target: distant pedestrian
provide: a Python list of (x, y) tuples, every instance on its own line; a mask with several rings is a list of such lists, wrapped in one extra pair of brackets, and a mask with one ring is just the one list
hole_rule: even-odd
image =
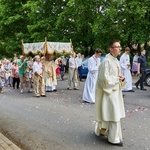
[[(20, 81), (19, 76), (19, 69), (17, 63), (17, 61), (14, 61), (12, 68), (12, 72), (13, 82), (13, 88), (15, 89), (17, 87), (18, 90), (19, 88)], [(16, 85), (16, 84), (17, 84), (18, 85)]]
[(66, 57), (66, 64), (65, 69), (65, 73), (68, 73), (69, 67), (69, 58), (71, 57)]
[(83, 70), (82, 61), (83, 61), (80, 53), (78, 53), (76, 59), (78, 66), (78, 73), (80, 81), (82, 82), (82, 74)]
[(125, 92), (134, 92), (134, 90), (132, 88), (132, 79), (131, 70), (130, 59), (129, 55), (130, 51), (130, 49), (131, 48), (127, 47), (126, 46), (125, 51), (120, 58), (121, 72), (124, 77), (125, 77), (126, 83), (126, 84), (123, 90)]
[(141, 53), (141, 54), (138, 59), (138, 70), (137, 74), (139, 75), (139, 79), (135, 84), (136, 88), (139, 89), (138, 85), (140, 84), (140, 90), (146, 91), (147, 89), (144, 88), (143, 83), (144, 80), (146, 75), (146, 60), (145, 53), (146, 55), (146, 50), (142, 50)]
[(2, 63), (0, 61), (0, 93), (4, 92), (3, 91), (4, 83), (5, 83), (4, 74), (4, 69), (2, 67)]
[(85, 59), (85, 58), (84, 54), (81, 55), (82, 61), (86, 60)]
[(73, 51), (71, 58), (69, 58), (69, 67), (68, 82), (68, 88), (66, 89), (71, 90), (72, 88), (71, 85), (72, 81), (73, 83), (74, 88), (73, 89), (75, 90), (79, 90), (78, 86), (77, 73), (78, 66), (77, 62), (75, 58), (76, 57), (76, 53), (74, 52)]
[(28, 78), (29, 76), (30, 87), (33, 88), (33, 59), (34, 58), (30, 57), (28, 59), (27, 66), (29, 71)]
[(61, 58), (59, 58), (55, 60), (56, 66), (57, 64), (56, 70), (56, 74), (58, 79), (62, 78), (61, 77), (60, 68), (59, 64), (60, 66), (60, 62)]
[(66, 71), (67, 59), (67, 57), (66, 56), (62, 56), (61, 58), (62, 62), (65, 67), (65, 73)]
[(95, 51), (95, 54), (89, 58), (88, 63), (88, 74), (85, 82), (83, 94), (83, 101), (91, 103), (95, 103), (95, 87), (98, 73), (98, 69), (100, 65), (101, 61), (100, 62), (100, 57), (102, 53), (102, 52), (98, 47)]
[(135, 74), (137, 75), (138, 69), (138, 59), (139, 57), (138, 52), (135, 52), (135, 54), (133, 58), (132, 67), (132, 75), (136, 75)]
[(59, 65), (60, 69), (61, 79), (64, 80), (65, 69), (65, 65), (64, 65), (62, 60), (60, 60)]
[(21, 56), (19, 61), (18, 62), (19, 73), (20, 83), (20, 92), (23, 93), (24, 91), (24, 83), (26, 83), (28, 91), (29, 94), (31, 92), (30, 87), (30, 82), (27, 76), (26, 76), (27, 62), (24, 57), (25, 56)]
[(4, 67), (5, 71), (5, 85), (9, 87), (12, 85), (11, 73), (12, 69), (11, 71), (12, 65), (9, 60), (6, 60), (6, 62), (3, 67)]

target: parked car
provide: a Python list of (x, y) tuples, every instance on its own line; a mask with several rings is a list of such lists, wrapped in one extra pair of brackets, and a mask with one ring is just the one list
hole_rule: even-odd
[(87, 77), (88, 71), (88, 59), (90, 58), (88, 58), (84, 59), (84, 61), (82, 62), (83, 68), (82, 73), (82, 77)]
[(147, 68), (146, 70), (146, 74), (145, 81), (146, 85), (150, 86), (150, 68)]
[[(83, 67), (82, 76), (85, 77), (87, 77), (88, 71), (88, 61), (89, 57), (87, 58), (85, 58), (83, 62), (82, 61)], [(106, 57), (104, 56), (100, 56), (101, 61)]]

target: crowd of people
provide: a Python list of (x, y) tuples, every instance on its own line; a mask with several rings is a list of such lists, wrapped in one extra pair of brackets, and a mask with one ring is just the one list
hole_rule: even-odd
[[(82, 97), (83, 101), (90, 103), (95, 103), (96, 109), (96, 115), (95, 134), (99, 136), (99, 135), (103, 135), (108, 137), (108, 142), (114, 145), (123, 146), (122, 139), (120, 119), (125, 117), (124, 105), (122, 92), (135, 92), (132, 88), (132, 74), (140, 75), (138, 81), (134, 84), (138, 90), (140, 84), (140, 90), (146, 91), (143, 85), (146, 67), (146, 59), (145, 57), (146, 51), (142, 49), (140, 57), (137, 52), (133, 58), (133, 63), (131, 68), (129, 55), (130, 51), (130, 47), (126, 47), (124, 52), (118, 60), (118, 56), (121, 52), (122, 47), (119, 40), (115, 40), (110, 42), (109, 47), (109, 52), (103, 61), (101, 61), (100, 57), (102, 53), (102, 50), (98, 48), (96, 49), (94, 54), (88, 59), (88, 74), (84, 86), (83, 95)], [(37, 54), (34, 58), (30, 57), (27, 60), (24, 56), (20, 56), (20, 59), (16, 58), (12, 61), (10, 61), (6, 58), (0, 61), (0, 93), (3, 93), (3, 86), (11, 86), (15, 89), (20, 89), (20, 93), (24, 93), (26, 84), (27, 92), (33, 92), (31, 89), (34, 88), (35, 97), (46, 97), (46, 92), (57, 91), (57, 79), (64, 80), (64, 76), (66, 71), (68, 74), (68, 90), (79, 90), (78, 83), (83, 81), (82, 77), (83, 63), (83, 57), (80, 53), (76, 54), (74, 51), (68, 59), (64, 56), (54, 59), (54, 55), (50, 54), (46, 54), (45, 56), (41, 57)]]
[(45, 56), (41, 57), (38, 55), (33, 58), (31, 57), (26, 58), (22, 54), (19, 58), (15, 56), (11, 62), (10, 60), (5, 58), (0, 61), (0, 93), (3, 93), (3, 88), (12, 86), (15, 89), (19, 89), (22, 94), (25, 90), (25, 86), (27, 88), (27, 92), (29, 93), (33, 92), (32, 88), (34, 88), (34, 90), (36, 97), (45, 96), (46, 96), (45, 92), (56, 91), (58, 90), (56, 89), (57, 83), (57, 75), (61, 75), (60, 76), (63, 81), (64, 74), (67, 69), (66, 62), (67, 62), (67, 58), (65, 56), (61, 57), (58, 61), (54, 61), (54, 56), (50, 54), (46, 54)]
[(35, 96), (38, 97), (43, 96), (41, 97), (46, 97), (46, 92), (58, 91), (57, 90), (57, 80), (64, 80), (64, 77), (65, 73), (68, 73), (68, 88), (66, 89), (71, 89), (71, 87), (72, 81), (74, 86), (73, 90), (78, 90), (78, 80), (77, 78), (79, 75), (81, 83), (82, 81), (82, 71), (83, 63), (82, 65), (83, 60), (83, 56), (82, 54), (82, 58), (80, 53), (77, 54), (77, 58), (75, 53), (72, 53), (72, 55), (68, 57), (64, 56), (62, 56), (56, 59), (55, 58), (53, 54), (48, 54), (48, 53), (44, 56), (35, 55), (34, 58), (30, 57), (26, 57), (22, 55), (19, 57), (14, 57), (12, 61), (9, 61), (11, 60), (5, 58), (0, 61), (0, 93), (3, 93), (3, 88), (6, 87), (10, 87), (10, 86), (16, 89), (20, 90), (20, 93), (23, 93), (27, 90), (28, 93), (35, 92)]

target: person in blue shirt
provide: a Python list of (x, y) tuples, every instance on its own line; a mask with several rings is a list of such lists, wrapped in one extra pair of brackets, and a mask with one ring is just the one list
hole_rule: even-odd
[(78, 53), (76, 59), (78, 66), (78, 72), (80, 81), (82, 82), (82, 70), (83, 72), (82, 60), (83, 60), (80, 53)]

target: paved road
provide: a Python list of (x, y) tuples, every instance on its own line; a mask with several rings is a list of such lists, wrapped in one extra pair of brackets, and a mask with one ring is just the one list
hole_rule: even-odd
[[(36, 98), (33, 93), (26, 93), (20, 94), (19, 91), (10, 88), (6, 89), (4, 93), (0, 95), (0, 131), (3, 131), (3, 133), (20, 146), (22, 150), (100, 150), (115, 150), (120, 148), (115, 146), (109, 145), (104, 137), (99, 137), (95, 136), (94, 132), (94, 104), (84, 103), (81, 98), (83, 90), (84, 82), (80, 83), (80, 91), (72, 90), (66, 90), (67, 85), (67, 81), (58, 81), (58, 91), (53, 93), (47, 93), (47, 98)], [(138, 90), (134, 86), (135, 92), (133, 93), (124, 93), (126, 98), (124, 98), (126, 113), (126, 118), (122, 120), (122, 129), (124, 141), (124, 147), (121, 148), (122, 150), (150, 150), (150, 143), (149, 145), (150, 138), (150, 129), (149, 131), (150, 123), (150, 88), (148, 87), (146, 92)], [(136, 78), (132, 81), (135, 82)]]

